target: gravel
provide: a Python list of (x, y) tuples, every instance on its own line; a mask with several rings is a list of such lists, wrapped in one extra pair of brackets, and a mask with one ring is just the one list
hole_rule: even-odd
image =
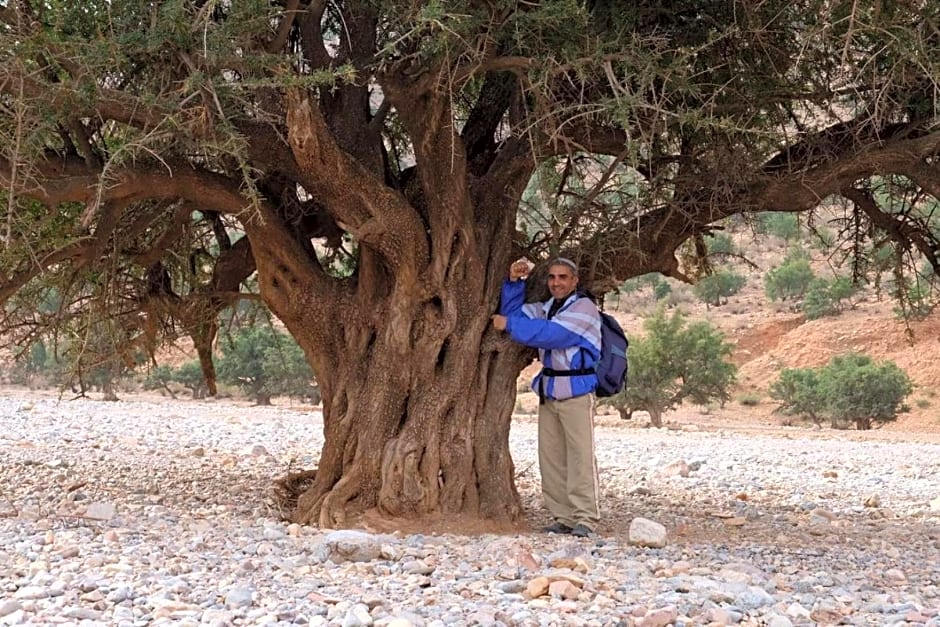
[[(271, 498), (271, 480), (292, 469), (314, 467), (323, 434), (318, 413), (225, 402), (59, 400), (10, 395), (0, 398), (0, 625), (338, 625), (432, 626), (469, 625), (809, 625), (940, 625), (940, 442), (860, 437), (856, 434), (782, 430), (760, 435), (729, 430), (641, 429), (611, 418), (601, 420), (596, 432), (604, 521), (595, 538), (546, 535), (535, 530), (548, 520), (539, 503), (534, 420), (519, 416), (510, 440), (531, 533), (466, 536), (435, 532), (383, 534), (366, 530), (324, 530), (282, 522)], [(658, 548), (637, 536), (640, 528), (666, 531)]]

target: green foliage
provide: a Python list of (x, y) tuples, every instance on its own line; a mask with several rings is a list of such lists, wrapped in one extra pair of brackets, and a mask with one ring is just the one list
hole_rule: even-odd
[(27, 385), (32, 385), (36, 377), (46, 372), (54, 372), (55, 363), (48, 352), (44, 341), (36, 340), (29, 345), (26, 350), (21, 351), (15, 355), (13, 366), (10, 371), (10, 378), (12, 383)]
[(808, 258), (800, 255), (789, 255), (781, 265), (769, 271), (765, 277), (765, 292), (772, 301), (798, 299), (804, 295), (814, 277), (814, 275)]
[(844, 311), (851, 303), (851, 298), (857, 293), (857, 288), (849, 277), (837, 277), (830, 282), (822, 278), (816, 278), (811, 281), (802, 304), (802, 309), (807, 318), (811, 320), (827, 316), (834, 316)]
[(745, 393), (740, 395), (737, 400), (741, 405), (751, 407), (759, 405), (761, 401), (761, 395), (757, 393)]
[(643, 275), (629, 279), (623, 283), (619, 289), (620, 292), (627, 294), (633, 293), (646, 287), (655, 286), (663, 281), (661, 273), (648, 273)]
[(770, 235), (781, 238), (788, 243), (799, 239), (802, 235), (802, 230), (800, 225), (798, 216), (794, 213), (770, 212), (764, 212), (756, 215), (755, 225), (755, 229), (759, 234)]
[(708, 305), (720, 306), (723, 300), (739, 292), (746, 282), (745, 277), (730, 270), (723, 269), (701, 278), (693, 288), (696, 296)]
[(814, 248), (827, 252), (834, 250), (839, 241), (836, 233), (832, 229), (822, 226), (811, 229), (810, 240)]
[(771, 398), (781, 401), (779, 409), (782, 413), (807, 417), (819, 424), (821, 415), (824, 410), (824, 400), (819, 385), (819, 371), (812, 369), (784, 369), (777, 380), (770, 386), (770, 394)]
[(687, 399), (702, 406), (714, 400), (723, 403), (730, 399), (730, 388), (736, 377), (736, 367), (727, 360), (733, 347), (719, 330), (708, 322), (700, 321), (689, 323), (678, 309), (668, 317), (661, 306), (655, 314), (644, 322), (645, 335), (631, 338), (629, 379), (625, 391), (605, 401), (627, 415), (636, 410), (648, 410), (654, 424), (660, 425), (663, 412), (674, 408)]
[(717, 232), (706, 236), (704, 239), (707, 249), (708, 255), (735, 255), (737, 251), (730, 234), (723, 232)]
[(902, 293), (894, 310), (895, 315), (899, 318), (908, 319), (922, 319), (928, 316), (933, 310), (935, 303), (929, 286), (919, 282), (909, 286), (906, 292)]
[(824, 416), (829, 417), (835, 427), (847, 422), (853, 423), (860, 429), (870, 429), (873, 422), (887, 422), (895, 419), (905, 397), (911, 393), (912, 385), (907, 375), (892, 362), (874, 362), (869, 356), (858, 354), (849, 354), (835, 357), (824, 367), (817, 369), (784, 369), (779, 378), (771, 387), (771, 396), (781, 401), (781, 409), (786, 413), (806, 416), (817, 422)]
[(173, 394), (170, 384), (174, 383), (182, 386), (190, 391), (194, 399), (201, 399), (206, 397), (208, 390), (200, 363), (195, 360), (184, 363), (177, 368), (161, 365), (151, 370), (144, 382), (145, 389), (164, 389)]
[(907, 375), (892, 362), (875, 363), (869, 356), (855, 354), (833, 357), (829, 365), (825, 367), (820, 383), (827, 410), (834, 419), (854, 422), (860, 428), (870, 428), (872, 422), (883, 422), (894, 420), (904, 398), (912, 392), (912, 385)]
[(653, 293), (655, 301), (660, 301), (667, 297), (672, 292), (672, 288), (668, 281), (664, 280), (660, 276), (660, 280), (653, 285)]
[(238, 330), (227, 342), (222, 343), (222, 356), (218, 364), (218, 376), (220, 381), (237, 386), (261, 404), (269, 404), (271, 396), (278, 395), (309, 397), (315, 396), (314, 376), (299, 346), (294, 339), (267, 324)]

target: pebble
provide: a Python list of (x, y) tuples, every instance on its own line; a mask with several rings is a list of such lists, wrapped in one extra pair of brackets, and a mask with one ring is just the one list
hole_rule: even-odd
[(0, 405), (0, 625), (273, 625), (415, 627), (462, 625), (521, 626), (709, 625), (898, 624), (940, 626), (940, 441), (867, 439), (840, 431), (823, 438), (815, 431), (744, 435), (730, 431), (640, 429), (615, 421), (597, 425), (603, 513), (596, 537), (584, 539), (538, 533), (549, 517), (541, 505), (536, 459), (537, 424), (531, 419), (514, 420), (509, 437), (520, 493), (533, 532), (514, 535), (378, 534), (359, 529), (323, 530), (283, 522), (270, 496), (271, 481), (293, 466), (314, 467), (323, 440), (320, 414), (227, 402), (60, 400), (3, 397)]

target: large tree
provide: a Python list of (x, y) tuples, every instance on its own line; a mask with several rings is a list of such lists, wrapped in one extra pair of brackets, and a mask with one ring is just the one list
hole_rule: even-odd
[(586, 269), (585, 281), (601, 293), (632, 276), (655, 271), (689, 281), (706, 271), (703, 238), (722, 218), (759, 211), (810, 212), (828, 199), (844, 201), (846, 242), (859, 254), (864, 243), (895, 246), (899, 258), (938, 267), (937, 229), (922, 208), (940, 193), (938, 93), (940, 26), (936, 2), (651, 0), (630, 4), (598, 0), (200, 0), (9, 0), (0, 3), (2, 116), (0, 293), (6, 330), (20, 340), (57, 328), (64, 347), (85, 348), (105, 319), (115, 353), (126, 354), (187, 334), (195, 341), (210, 389), (216, 386), (211, 354), (219, 313), (257, 285), (257, 295), (297, 339), (315, 372), (323, 394), (325, 442), (314, 478), (296, 504), (294, 519), (335, 527), (369, 507), (394, 517), (453, 513), (510, 522), (521, 515), (507, 440), (517, 374), (531, 356), (487, 328), (510, 260), (566, 252)]

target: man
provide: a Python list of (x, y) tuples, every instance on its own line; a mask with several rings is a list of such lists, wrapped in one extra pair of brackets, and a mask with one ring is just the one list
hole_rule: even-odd
[(601, 351), (601, 321), (599, 312), (591, 300), (578, 294), (578, 267), (572, 260), (558, 258), (549, 263), (548, 286), (552, 298), (543, 303), (524, 303), (526, 277), (530, 266), (525, 260), (513, 263), (502, 289), (500, 314), (492, 316), (492, 324), (498, 330), (506, 330), (514, 341), (538, 349), (543, 368), (533, 381), (533, 388), (539, 396), (538, 449), (543, 499), (555, 521), (543, 530), (552, 533), (566, 533), (581, 537), (592, 536), (599, 520), (598, 484), (594, 451), (593, 422), (593, 392), (598, 382), (593, 370)]

